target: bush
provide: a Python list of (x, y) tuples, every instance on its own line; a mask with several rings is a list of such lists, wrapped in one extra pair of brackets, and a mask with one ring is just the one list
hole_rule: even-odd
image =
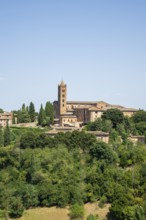
[(69, 213), (70, 218), (75, 220), (79, 220), (83, 219), (84, 213), (84, 209), (83, 205), (75, 204), (71, 206), (70, 211), (70, 215)]
[(106, 196), (102, 196), (99, 203), (99, 207), (102, 208), (104, 207), (104, 205), (107, 201), (107, 200)]
[(87, 220), (98, 220), (99, 219), (97, 215), (90, 214), (87, 218)]

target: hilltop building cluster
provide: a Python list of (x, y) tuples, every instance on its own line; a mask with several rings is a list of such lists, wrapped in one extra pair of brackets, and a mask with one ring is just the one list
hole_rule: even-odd
[(58, 123), (58, 125), (63, 126), (68, 126), (77, 127), (81, 125), (90, 121), (92, 122), (96, 120), (98, 118), (100, 118), (104, 111), (108, 109), (115, 108), (121, 110), (125, 116), (131, 116), (138, 110), (133, 108), (128, 108), (118, 105), (112, 105), (107, 103), (103, 101), (92, 101), (94, 102), (88, 101), (68, 101), (67, 98), (67, 86), (62, 80), (61, 82), (58, 86), (58, 100), (53, 103), (54, 104), (55, 116), (55, 123)]
[[(112, 105), (107, 103), (103, 101), (68, 101), (67, 98), (67, 86), (62, 80), (61, 82), (58, 86), (58, 100), (53, 102), (54, 108), (54, 117), (55, 115), (54, 123), (59, 126), (62, 127), (72, 127), (79, 128), (81, 125), (86, 123), (90, 121), (92, 122), (101, 117), (104, 111), (109, 110), (107, 109), (115, 108), (121, 110), (125, 116), (131, 116), (138, 110), (133, 108), (128, 108), (118, 105)], [(11, 112), (2, 112), (4, 113), (0, 113), (0, 126), (4, 127), (8, 124), (10, 126), (12, 125), (13, 119), (13, 113)]]

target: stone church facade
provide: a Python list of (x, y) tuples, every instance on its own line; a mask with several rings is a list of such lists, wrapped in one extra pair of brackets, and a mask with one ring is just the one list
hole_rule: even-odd
[(126, 108), (122, 106), (109, 104), (103, 101), (92, 102), (88, 101), (67, 101), (67, 86), (62, 80), (61, 82), (58, 86), (58, 100), (53, 102), (54, 106), (56, 122), (61, 126), (65, 126), (78, 127), (80, 126), (80, 124), (86, 123), (90, 121), (94, 121), (98, 118), (100, 118), (104, 111), (108, 109), (115, 108), (121, 110), (125, 116), (131, 116), (138, 110), (136, 109), (130, 108)]

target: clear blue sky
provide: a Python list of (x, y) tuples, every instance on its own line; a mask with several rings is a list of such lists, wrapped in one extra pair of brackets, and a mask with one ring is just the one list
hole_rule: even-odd
[(7, 110), (19, 109), (23, 103), (29, 104), (32, 100), (37, 109), (48, 100), (53, 101), (57, 99), (57, 87), (59, 82), (63, 79), (68, 85), (68, 100), (78, 100), (97, 101), (102, 100), (112, 104), (118, 104), (130, 107), (146, 109), (146, 4), (146, 0), (20, 0), (0, 0), (0, 92), (1, 96), (0, 101), (0, 108)]

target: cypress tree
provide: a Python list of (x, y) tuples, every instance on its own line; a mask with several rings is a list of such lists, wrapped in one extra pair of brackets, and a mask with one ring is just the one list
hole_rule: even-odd
[(46, 117), (45, 110), (43, 108), (42, 103), (41, 106), (38, 117), (38, 124), (42, 126), (45, 126), (46, 124)]
[(25, 104), (23, 104), (21, 109), (19, 111), (18, 109), (17, 115), (18, 119), (18, 123), (29, 123), (31, 121), (30, 116), (28, 110), (28, 106), (25, 106)]
[(31, 121), (32, 122), (36, 121), (35, 120), (35, 107), (33, 103), (31, 102), (30, 101), (29, 109), (29, 113)]
[(25, 104), (22, 104), (22, 111), (26, 111), (26, 109)]
[(7, 124), (4, 130), (4, 146), (8, 146), (10, 143), (11, 142), (10, 137), (10, 129), (8, 123)]
[(0, 126), (0, 147), (4, 146), (4, 138), (3, 133), (2, 126)]
[(49, 123), (53, 123), (54, 119), (54, 110), (53, 106), (51, 102), (46, 102), (45, 111), (46, 115), (49, 120)]

